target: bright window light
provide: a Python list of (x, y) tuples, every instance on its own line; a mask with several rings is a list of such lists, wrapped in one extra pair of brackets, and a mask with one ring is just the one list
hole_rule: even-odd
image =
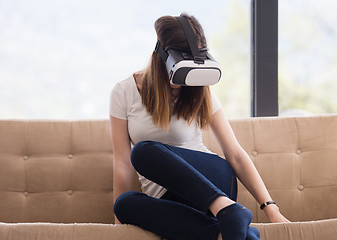
[(198, 0), (188, 1), (172, 0), (168, 2), (153, 0), (110, 1), (106, 0), (63, 0), (59, 1), (43, 0), (11, 0), (13, 1), (0, 1), (0, 119), (67, 119), (108, 118), (109, 94), (116, 82), (125, 79), (133, 73), (146, 67), (156, 42), (156, 38), (153, 26), (155, 20), (162, 15), (179, 15), (183, 12), (196, 16), (204, 27), (210, 50), (214, 56), (222, 65), (224, 74), (222, 80), (214, 89), (223, 103), (225, 111), (229, 117), (249, 117), (249, 0), (215, 0), (208, 3)]

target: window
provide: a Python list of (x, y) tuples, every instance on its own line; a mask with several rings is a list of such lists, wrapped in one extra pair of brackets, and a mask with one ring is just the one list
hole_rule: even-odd
[(227, 3), (226, 10), (221, 14), (219, 14), (217, 22), (218, 32), (211, 36), (211, 50), (215, 52), (215, 58), (222, 64), (222, 79), (218, 84), (213, 87), (223, 106), (224, 111), (228, 118), (242, 118), (250, 116), (250, 31), (250, 0), (231, 0), (229, 1), (223, 1)]
[(249, 117), (249, 5), (249, 0), (216, 0), (209, 4), (199, 0), (189, 1), (172, 0), (168, 3), (153, 0), (141, 1), (136, 0), (126, 1), (90, 0), (86, 1), (70, 0), (66, 1), (22, 0), (2, 1), (0, 5), (0, 118), (26, 118), (31, 119), (42, 118), (65, 119), (108, 118), (108, 111), (110, 91), (116, 82), (145, 67), (155, 46), (156, 38), (153, 27), (154, 20), (163, 15), (178, 15), (184, 11), (197, 17), (204, 27), (209, 46), (215, 58), (223, 65), (223, 79), (214, 89), (223, 104), (226, 113), (229, 118)]
[(333, 113), (337, 113), (337, 83), (336, 79), (337, 73), (337, 47), (336, 43), (337, 39), (337, 27), (336, 2), (332, 0), (327, 0), (318, 2), (311, 0), (283, 0), (279, 2), (279, 101), (280, 115), (303, 115)]

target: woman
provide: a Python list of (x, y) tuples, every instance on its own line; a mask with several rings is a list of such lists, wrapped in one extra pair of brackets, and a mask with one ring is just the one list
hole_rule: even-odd
[[(260, 239), (258, 229), (249, 226), (253, 214), (246, 208), (235, 202), (237, 194), (236, 177), (240, 180), (260, 204), (265, 205), (263, 209), (271, 222), (287, 222), (273, 202), (265, 186), (251, 160), (238, 143), (216, 97), (210, 91), (209, 87), (182, 87), (170, 84), (165, 64), (158, 53), (154, 50), (149, 66), (142, 72), (136, 73), (131, 77), (116, 84), (111, 94), (110, 113), (114, 159), (114, 191), (116, 223), (132, 224), (153, 232), (167, 239), (228, 239), (233, 240)], [(163, 16), (154, 23), (159, 43), (164, 49), (168, 47), (187, 48), (188, 44), (181, 26), (176, 17)], [(221, 146), (226, 159), (221, 158), (207, 149), (202, 142), (201, 130), (211, 126)], [(201, 26), (194, 16), (181, 15), (189, 22), (195, 34), (199, 47), (206, 48), (206, 40)], [(135, 169), (138, 173), (143, 193), (132, 191)], [(133, 146), (131, 151), (130, 142)]]

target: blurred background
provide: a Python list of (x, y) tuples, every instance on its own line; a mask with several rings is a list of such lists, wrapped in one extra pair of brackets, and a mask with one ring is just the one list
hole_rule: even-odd
[[(146, 67), (156, 42), (156, 37), (153, 26), (155, 20), (162, 15), (180, 15), (181, 11), (196, 16), (204, 28), (211, 54), (222, 64), (222, 80), (213, 89), (222, 103), (224, 111), (229, 119), (250, 117), (250, 8), (251, 4), (250, 0), (212, 0), (207, 2), (198, 0), (189, 1), (131, 0), (122, 1), (100, 0), (61, 0), (57, 1), (45, 0), (0, 0), (0, 119), (107, 119), (109, 115), (109, 101), (110, 91), (117, 82)], [(337, 2), (330, 0), (315, 1), (311, 0), (279, 0), (279, 111), (281, 116), (337, 113), (337, 16), (336, 12)]]

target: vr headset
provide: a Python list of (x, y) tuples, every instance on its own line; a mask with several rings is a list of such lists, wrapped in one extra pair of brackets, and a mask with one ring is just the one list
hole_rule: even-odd
[(207, 86), (215, 84), (220, 80), (221, 74), (220, 66), (208, 52), (208, 48), (198, 48), (194, 33), (189, 23), (183, 16), (176, 17), (182, 26), (189, 45), (189, 49), (178, 48), (172, 47), (163, 49), (158, 40), (154, 51), (157, 52), (165, 63), (169, 77), (170, 83), (174, 85), (189, 86)]

